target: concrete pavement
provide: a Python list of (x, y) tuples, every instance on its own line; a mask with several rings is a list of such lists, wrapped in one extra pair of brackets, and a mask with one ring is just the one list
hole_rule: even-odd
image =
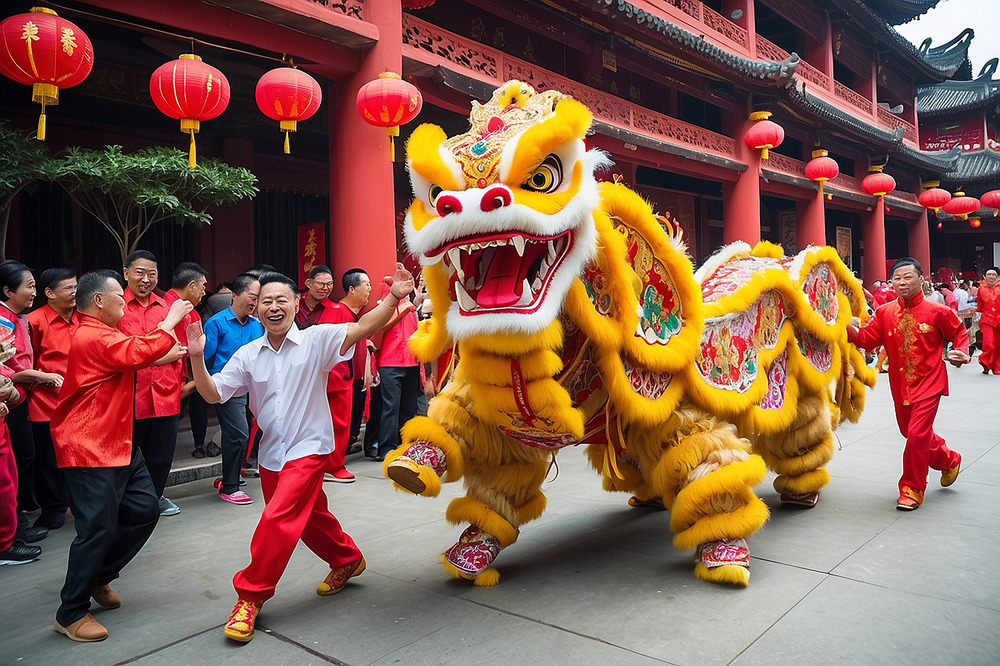
[(325, 484), (332, 509), (365, 553), (369, 569), (335, 597), (320, 598), (313, 591), (326, 572), (325, 565), (300, 543), (274, 598), (263, 607), (255, 639), (244, 647), (223, 638), (222, 628), (235, 600), (230, 578), (247, 561), (249, 538), (263, 505), (256, 480), (246, 488), (256, 502), (243, 508), (219, 501), (209, 478), (173, 487), (167, 493), (183, 510), (178, 516), (162, 519), (149, 543), (113, 586), (123, 599), (122, 609), (93, 611), (111, 634), (102, 644), (75, 644), (51, 630), (73, 531), (71, 522), (39, 544), (45, 549), (41, 561), (0, 570), (0, 664), (200, 664), (204, 663), (335, 664), (541, 663), (548, 664), (1000, 664), (1000, 580), (994, 570), (1000, 547), (1000, 377), (982, 375), (974, 364), (951, 372), (952, 396), (943, 400), (937, 429), (964, 458), (963, 471), (953, 488), (941, 489), (933, 471), (923, 507), (911, 514), (894, 510), (903, 441), (896, 428), (884, 374), (860, 422), (837, 430), (842, 447), (829, 467), (833, 478), (815, 510), (781, 510), (769, 479), (756, 490), (772, 509), (770, 522), (750, 539), (753, 577), (747, 590), (718, 587), (694, 579), (691, 554), (673, 550), (666, 512), (628, 508), (625, 495), (605, 493), (579, 450), (563, 450), (545, 486), (548, 508), (495, 563), (503, 575), (498, 587), (480, 588), (447, 578), (435, 558), (462, 532), (443, 520), (448, 500), (462, 493), (459, 484), (449, 484), (435, 500), (394, 492), (376, 464), (354, 455), (347, 465), (359, 478), (353, 485)]

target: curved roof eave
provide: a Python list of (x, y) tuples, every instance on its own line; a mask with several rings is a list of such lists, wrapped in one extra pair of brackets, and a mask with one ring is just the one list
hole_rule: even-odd
[(922, 15), (937, 5), (942, 0), (866, 0), (869, 7), (891, 25), (897, 25), (909, 22)]

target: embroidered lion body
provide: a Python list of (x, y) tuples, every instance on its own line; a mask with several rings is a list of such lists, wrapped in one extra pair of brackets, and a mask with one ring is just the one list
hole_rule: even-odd
[(457, 362), (443, 391), (430, 402), (428, 416), (414, 418), (403, 429), (403, 443), (385, 462), (384, 471), (400, 488), (433, 497), (443, 481), (465, 480), (467, 495), (452, 502), (446, 514), (452, 523), (470, 525), (444, 557), (448, 572), (489, 586), (499, 580), (491, 561), (517, 538), (521, 524), (541, 515), (546, 503), (540, 488), (553, 457), (561, 447), (583, 443), (607, 490), (632, 492), (631, 504), (668, 507), (676, 548), (697, 550), (697, 577), (744, 586), (749, 580), (746, 538), (765, 522), (769, 510), (751, 489), (772, 469), (783, 501), (811, 505), (830, 478), (824, 466), (833, 455), (833, 428), (847, 417), (856, 421), (874, 376), (845, 335), (848, 320), (865, 312), (861, 287), (831, 248), (810, 248), (791, 258), (769, 243), (727, 245), (695, 273), (678, 230), (624, 185), (596, 182), (595, 173), (607, 163), (603, 153), (586, 149), (583, 140), (593, 117), (583, 105), (555, 91), (536, 94), (528, 85), (513, 80), (497, 90), (488, 104), (474, 104), (468, 133), (449, 138), (436, 125), (419, 126), (406, 146), (415, 199), (406, 217), (406, 243), (421, 262), (434, 313), (410, 341), (423, 362), (453, 349)]

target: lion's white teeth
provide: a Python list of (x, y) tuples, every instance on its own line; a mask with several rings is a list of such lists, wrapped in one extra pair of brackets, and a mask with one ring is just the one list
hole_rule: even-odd
[(514, 236), (511, 240), (519, 256), (523, 257), (524, 252), (526, 244), (526, 239), (522, 236)]
[(466, 279), (464, 269), (463, 271), (460, 267), (457, 271), (457, 275), (459, 282), (464, 283), (465, 283)]
[(550, 265), (554, 263), (556, 256), (556, 251), (554, 241), (550, 240), (547, 243), (547, 260)]
[(478, 309), (478, 304), (471, 298), (462, 284), (456, 282), (455, 287), (456, 296), (460, 307), (463, 311), (469, 312)]
[(452, 266), (458, 269), (461, 265), (461, 250), (456, 247), (450, 249), (447, 253)]
[(542, 281), (540, 277), (536, 277), (531, 286), (533, 292), (537, 293), (541, 290), (542, 286)]
[(544, 277), (547, 273), (550, 265), (544, 257), (541, 261), (539, 268), (539, 277)]
[(531, 304), (534, 299), (534, 294), (528, 282), (527, 278), (524, 278), (522, 286), (522, 295), (519, 300), (515, 305), (515, 307), (520, 306), (526, 306)]

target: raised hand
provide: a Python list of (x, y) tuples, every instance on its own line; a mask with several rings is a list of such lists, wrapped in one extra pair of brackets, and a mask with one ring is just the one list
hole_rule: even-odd
[(397, 299), (403, 299), (413, 291), (414, 287), (414, 279), (411, 273), (406, 269), (402, 263), (397, 262), (395, 272), (392, 277), (387, 276), (383, 278), (384, 282), (389, 285), (392, 293)]
[(201, 321), (199, 320), (187, 326), (186, 333), (188, 342), (187, 349), (188, 353), (192, 356), (204, 356), (205, 337)]

